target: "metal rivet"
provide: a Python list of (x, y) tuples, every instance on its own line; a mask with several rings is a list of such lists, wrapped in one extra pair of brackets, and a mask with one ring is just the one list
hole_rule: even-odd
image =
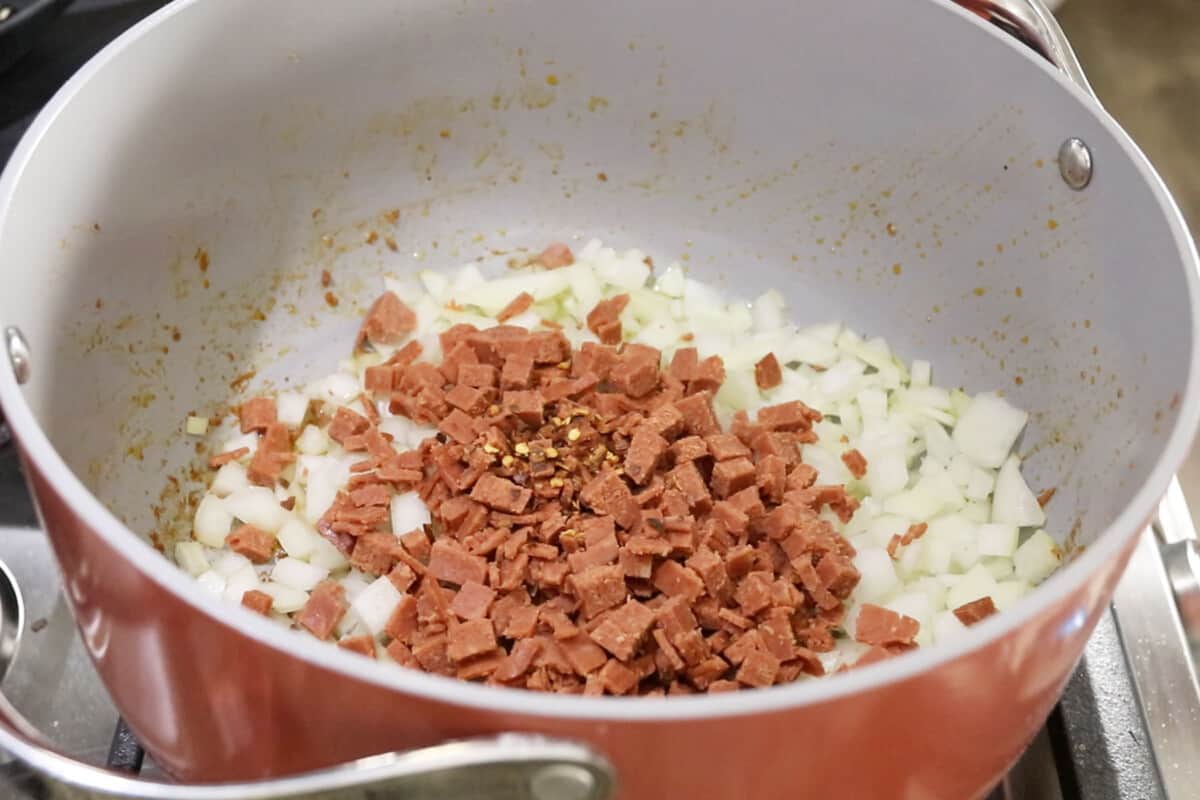
[(4, 338), (5, 346), (15, 378), (20, 385), (26, 383), (30, 375), (30, 353), (28, 345), (19, 329), (15, 327), (7, 327), (4, 331)]
[(530, 781), (530, 789), (533, 796), (539, 800), (585, 800), (590, 797), (595, 787), (595, 780), (590, 772), (582, 767), (569, 764), (559, 764), (546, 767), (537, 772)]
[(1061, 176), (1066, 184), (1071, 188), (1078, 191), (1087, 187), (1092, 179), (1093, 171), (1093, 161), (1090, 149), (1082, 140), (1072, 137), (1063, 142), (1058, 153), (1058, 162)]

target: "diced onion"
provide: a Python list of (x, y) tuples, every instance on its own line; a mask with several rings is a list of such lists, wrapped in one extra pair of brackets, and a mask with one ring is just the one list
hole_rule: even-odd
[(1020, 526), (1039, 526), (1045, 522), (1045, 514), (1037, 498), (1029, 488), (1020, 472), (1020, 460), (1015, 456), (1011, 456), (1004, 464), (997, 475), (992, 504), (992, 521)]
[(193, 530), (196, 540), (202, 544), (210, 547), (219, 548), (224, 546), (226, 538), (230, 531), (234, 517), (223, 501), (214, 494), (206, 494), (201, 500), (197, 508), (193, 521)]
[(379, 578), (361, 590), (351, 603), (351, 607), (371, 634), (376, 635), (382, 632), (391, 615), (402, 598), (402, 594), (396, 588), (389, 578), (385, 576)]
[(981, 467), (996, 468), (1003, 464), (1024, 427), (1028, 417), (1027, 413), (1016, 408), (994, 393), (981, 393), (972, 399), (954, 429), (954, 442), (965, 454)]

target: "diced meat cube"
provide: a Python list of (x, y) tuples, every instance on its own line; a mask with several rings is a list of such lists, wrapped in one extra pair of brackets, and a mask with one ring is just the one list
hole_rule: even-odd
[(765, 507), (756, 486), (752, 485), (729, 496), (728, 502), (748, 516), (752, 522), (765, 514)]
[(524, 639), (535, 634), (539, 613), (538, 606), (528, 605), (518, 607), (512, 611), (503, 630), (502, 635), (508, 638)]
[(678, 465), (667, 475), (667, 484), (682, 493), (692, 511), (702, 514), (711, 508), (712, 499), (707, 486), (695, 463), (689, 461)]
[(637, 674), (628, 667), (618, 661), (609, 659), (599, 672), (599, 679), (605, 690), (611, 695), (623, 695), (628, 694), (636, 688), (639, 681)]
[(502, 389), (511, 390), (529, 389), (531, 386), (534, 367), (534, 362), (532, 356), (524, 354), (515, 354), (506, 359), (500, 374), (500, 385)]
[(615, 347), (591, 342), (584, 342), (576, 354), (572, 364), (571, 372), (572, 376), (578, 378), (588, 374), (593, 374), (601, 381), (607, 379), (610, 371), (617, 362), (619, 357)]
[(641, 351), (629, 351), (630, 345), (626, 345), (626, 351), (610, 372), (609, 380), (616, 389), (631, 398), (640, 398), (650, 393), (658, 384), (659, 366), (657, 353), (652, 355)]
[(648, 579), (652, 576), (653, 555), (633, 552), (630, 548), (626, 547), (619, 551), (618, 561), (627, 578)]
[(619, 316), (629, 302), (630, 296), (626, 294), (620, 294), (608, 299), (600, 301), (588, 314), (586, 318), (587, 327), (599, 338), (602, 343), (612, 345), (620, 343), (621, 339), (621, 326), (619, 320)]
[(364, 372), (364, 387), (368, 394), (389, 397), (394, 387), (395, 379), (395, 371), (393, 367), (388, 365), (375, 365), (366, 368)]
[(441, 634), (420, 640), (412, 646), (412, 655), (423, 670), (433, 673), (447, 675), (453, 675), (455, 671), (453, 663), (448, 656), (447, 647), (447, 638), (445, 634)]
[(754, 485), (756, 472), (755, 465), (748, 458), (741, 457), (719, 462), (713, 466), (711, 484), (713, 493), (718, 497), (727, 497), (748, 487)]
[(407, 564), (397, 563), (388, 575), (389, 580), (397, 590), (402, 593), (407, 592), (413, 585), (416, 581), (417, 576)]
[(841, 458), (853, 477), (857, 479), (863, 478), (867, 470), (867, 461), (860, 451), (856, 449), (852, 449), (842, 454)]
[(855, 624), (855, 640), (865, 644), (882, 646), (911, 644), (919, 631), (920, 625), (917, 620), (871, 603), (864, 603)]
[(470, 494), (470, 499), (496, 510), (512, 514), (520, 514), (524, 512), (533, 494), (530, 489), (518, 486), (509, 480), (490, 473), (485, 473), (475, 483)]
[(374, 638), (369, 635), (360, 635), (356, 636), (343, 638), (338, 641), (338, 647), (374, 659), (376, 651)]
[(494, 651), (497, 645), (491, 619), (479, 618), (463, 622), (450, 628), (447, 634), (447, 655), (456, 663), (469, 658)]
[(708, 445), (702, 437), (692, 435), (679, 439), (670, 445), (670, 449), (676, 464), (697, 460), (708, 455)]
[(336, 410), (329, 426), (328, 431), (329, 437), (340, 444), (344, 443), (348, 437), (364, 433), (370, 426), (370, 421), (365, 417), (345, 407), (339, 406)]
[(756, 465), (756, 484), (766, 499), (773, 503), (781, 503), (786, 487), (786, 463), (783, 458), (776, 455), (768, 455), (759, 459)]
[(548, 269), (553, 269), (568, 266), (574, 263), (574, 257), (569, 246), (560, 242), (555, 242), (548, 245), (538, 256), (535, 262)]
[(495, 316), (498, 322), (504, 322), (523, 313), (530, 308), (534, 300), (533, 296), (527, 292), (521, 292)]
[(400, 545), (398, 540), (392, 533), (370, 532), (356, 538), (350, 557), (350, 562), (353, 567), (371, 575), (383, 575), (389, 573), (396, 560), (396, 552)]
[(584, 486), (579, 496), (581, 501), (597, 513), (611, 516), (618, 525), (626, 529), (634, 528), (641, 520), (641, 511), (629, 488), (618, 474), (611, 470), (604, 470)]
[(249, 524), (242, 524), (226, 537), (226, 544), (230, 549), (256, 563), (264, 563), (269, 560), (274, 550), (275, 536)]
[(717, 433), (705, 438), (708, 453), (718, 462), (743, 457), (748, 458), (751, 454), (750, 449), (739, 439), (735, 435), (727, 433)]
[(320, 640), (328, 639), (330, 635), (347, 610), (344, 587), (333, 581), (325, 581), (317, 585), (304, 606), (295, 617), (297, 623), (307, 629)]
[(811, 429), (812, 423), (822, 419), (822, 415), (798, 400), (794, 400), (771, 406), (763, 407), (758, 411), (757, 420), (758, 424), (769, 430), (776, 431), (803, 431)]
[(367, 341), (378, 344), (393, 344), (398, 342), (405, 336), (415, 330), (417, 321), (416, 314), (393, 292), (385, 291), (374, 303), (369, 310), (360, 329), (355, 347), (360, 350)]
[(708, 549), (703, 547), (687, 559), (686, 564), (700, 576), (709, 594), (719, 598), (725, 596), (729, 588), (729, 578), (724, 565), (719, 556)]
[(568, 663), (579, 675), (584, 676), (600, 668), (607, 661), (607, 657), (602, 649), (584, 633), (580, 633), (573, 637), (557, 643)]
[(738, 583), (734, 593), (734, 598), (738, 603), (743, 614), (752, 617), (769, 606), (772, 598), (772, 581), (770, 573), (760, 571), (750, 573)]
[(746, 532), (749, 526), (749, 516), (727, 500), (722, 500), (714, 504), (712, 512), (714, 517), (720, 521), (731, 534), (740, 535)]
[(496, 367), (486, 364), (477, 363), (471, 364), (463, 363), (458, 366), (456, 379), (459, 385), (481, 389), (492, 388), (498, 386), (498, 373)]
[(625, 471), (636, 484), (645, 485), (653, 474), (669, 446), (665, 438), (643, 425), (635, 430), (625, 457)]
[(670, 403), (664, 403), (654, 408), (642, 423), (643, 426), (668, 439), (676, 436), (683, 430), (683, 416), (677, 407)]
[(965, 625), (970, 626), (994, 614), (997, 610), (991, 597), (986, 596), (957, 607), (953, 611), (956, 617)]
[(462, 585), (449, 606), (450, 611), (462, 619), (467, 620), (479, 619), (486, 616), (496, 595), (494, 590), (476, 581), (468, 581)]
[(773, 388), (779, 385), (782, 381), (781, 367), (774, 353), (768, 353), (755, 364), (755, 378), (757, 386), (764, 390)]
[(673, 404), (682, 417), (684, 430), (687, 434), (706, 436), (720, 432), (720, 428), (712, 407), (712, 397), (710, 393), (702, 391), (679, 400)]
[(239, 408), (240, 429), (243, 434), (255, 431), (265, 431), (268, 426), (276, 422), (276, 404), (274, 399), (269, 397), (258, 397), (245, 401)]
[(460, 409), (456, 408), (438, 423), (438, 429), (455, 441), (463, 445), (472, 443), (476, 436), (475, 421)]
[(459, 383), (444, 395), (446, 402), (470, 417), (478, 417), (486, 410), (488, 403), (487, 396), (479, 389), (464, 383)]
[(571, 582), (576, 597), (580, 602), (582, 611), (585, 619), (589, 619), (606, 610), (619, 605), (625, 601), (628, 593), (622, 568), (618, 565), (593, 567), (580, 574), (572, 575)]
[(849, 558), (837, 553), (826, 553), (815, 567), (818, 577), (826, 589), (841, 600), (847, 598), (859, 582), (860, 574)]
[(504, 392), (502, 401), (505, 408), (522, 422), (529, 426), (535, 427), (542, 425), (545, 402), (541, 393), (535, 390), (516, 390)]
[(780, 663), (774, 656), (762, 649), (754, 649), (744, 658), (735, 678), (741, 683), (750, 686), (760, 688), (771, 686), (774, 682), (779, 673)]
[(419, 626), (418, 613), (418, 604), (416, 598), (405, 593), (392, 612), (384, 628), (384, 632), (393, 639), (411, 644)]
[(483, 583), (487, 575), (487, 562), (483, 557), (470, 554), (459, 545), (442, 538), (433, 543), (427, 571), (433, 578), (462, 586), (469, 582)]
[(695, 347), (685, 347), (676, 349), (668, 369), (668, 375), (681, 383), (685, 384), (692, 380), (695, 375), (699, 363), (698, 352)]
[(673, 597), (680, 596), (691, 602), (703, 594), (705, 587), (703, 582), (699, 575), (692, 569), (672, 560), (665, 560), (654, 569), (652, 579), (653, 585), (662, 592)]
[(693, 393), (701, 391), (706, 391), (715, 394), (724, 382), (726, 375), (723, 360), (718, 356), (713, 355), (699, 361), (693, 372), (693, 376), (688, 382), (688, 392)]
[(535, 639), (521, 639), (514, 644), (511, 651), (491, 675), (494, 680), (505, 683), (513, 681), (523, 676), (529, 669), (540, 650), (542, 645), (540, 641)]
[(272, 596), (261, 591), (257, 590), (248, 590), (243, 593), (241, 600), (241, 604), (245, 607), (262, 615), (268, 615), (272, 607), (273, 601)]

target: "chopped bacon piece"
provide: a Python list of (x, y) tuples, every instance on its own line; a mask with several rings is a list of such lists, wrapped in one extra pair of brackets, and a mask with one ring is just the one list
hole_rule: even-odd
[(272, 596), (261, 591), (257, 590), (248, 590), (243, 593), (240, 604), (249, 609), (265, 616), (269, 614), (273, 604), (273, 600)]
[(497, 644), (492, 622), (484, 617), (466, 621), (450, 628), (447, 635), (447, 655), (456, 662), (496, 650)]
[(376, 651), (374, 638), (369, 635), (360, 635), (356, 636), (343, 638), (338, 641), (338, 646), (343, 649), (374, 659)]
[(569, 246), (560, 242), (555, 242), (546, 247), (537, 257), (536, 262), (547, 269), (555, 269), (573, 264), (575, 259)]
[(841, 458), (853, 477), (857, 479), (863, 478), (866, 473), (868, 465), (866, 458), (856, 449), (852, 449), (842, 454)]
[(600, 301), (588, 314), (586, 318), (587, 327), (599, 338), (602, 343), (610, 345), (619, 344), (621, 340), (621, 325), (619, 321), (619, 316), (630, 300), (629, 294), (620, 294), (608, 299)]
[(884, 646), (895, 645), (907, 645), (912, 643), (920, 628), (919, 621), (874, 604), (864, 603), (855, 624), (855, 640), (864, 644)]
[(226, 543), (230, 549), (256, 563), (264, 563), (269, 560), (274, 550), (275, 536), (248, 524), (242, 524), (226, 537)]
[(328, 431), (330, 438), (339, 443), (343, 443), (347, 437), (364, 433), (370, 426), (370, 421), (365, 417), (345, 407), (339, 406), (336, 410), (330, 424)]
[(356, 350), (361, 350), (368, 341), (374, 344), (391, 344), (399, 342), (404, 336), (415, 330), (417, 321), (416, 314), (393, 292), (385, 291), (374, 303), (369, 310), (360, 329), (356, 342)]
[(276, 404), (274, 398), (264, 397), (257, 397), (246, 401), (239, 407), (240, 429), (242, 433), (257, 432), (264, 431), (270, 425), (276, 422)]
[(794, 400), (776, 405), (764, 407), (759, 410), (757, 418), (758, 424), (769, 430), (776, 431), (801, 431), (810, 429), (813, 422), (821, 421), (822, 415), (798, 400)]
[(336, 582), (327, 580), (321, 583), (314, 589), (305, 605), (296, 616), (297, 623), (306, 628), (319, 639), (327, 639), (347, 610), (344, 588)]
[(782, 382), (782, 375), (780, 366), (774, 353), (768, 353), (755, 364), (755, 378), (757, 386), (764, 390), (776, 387)]
[(997, 610), (991, 597), (985, 596), (953, 609), (953, 614), (965, 625), (972, 625), (994, 614)]
[(523, 313), (530, 308), (534, 300), (533, 296), (526, 292), (521, 292), (495, 316), (498, 322), (504, 322)]
[(510, 480), (486, 472), (475, 483), (470, 494), (471, 499), (490, 508), (512, 514), (522, 514), (529, 504), (532, 494), (531, 489), (519, 487)]
[(432, 546), (429, 562), (427, 566), (428, 574), (433, 578), (462, 586), (470, 582), (483, 583), (487, 575), (487, 562), (483, 557), (471, 554), (459, 545), (440, 538)]

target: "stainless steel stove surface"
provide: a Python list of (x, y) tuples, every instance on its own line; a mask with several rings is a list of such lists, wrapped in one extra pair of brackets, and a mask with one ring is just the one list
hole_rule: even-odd
[[(1189, 800), (1200, 796), (1200, 696), (1193, 659), (1161, 552), (1164, 546), (1184, 565), (1196, 533), (1181, 492), (1173, 485), (1152, 528), (1145, 532), (1109, 612), (1101, 620), (1058, 706), (1027, 752), (987, 800)], [(23, 485), (15, 453), (0, 424), (0, 561), (8, 566), (23, 595), (26, 611), (16, 654), (0, 687), (19, 710), (64, 752), (82, 760), (151, 777), (162, 777), (124, 726), (89, 661), (60, 588), (58, 572)], [(61, 83), (104, 44), (163, 3), (159, 0), (78, 0), (28, 56), (0, 76), (0, 165), (4, 162), (34, 115)], [(0, 798), (44, 798), (44, 787), (20, 765), (0, 755)], [(1184, 567), (1175, 585), (1194, 579)]]

